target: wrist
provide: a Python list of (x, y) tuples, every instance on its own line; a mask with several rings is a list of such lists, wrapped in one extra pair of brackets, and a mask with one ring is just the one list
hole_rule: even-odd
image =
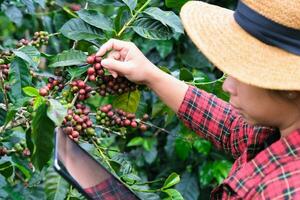
[(153, 89), (153, 88), (155, 84), (156, 83), (160, 82), (163, 77), (163, 76), (165, 73), (153, 64), (151, 62), (151, 64), (147, 69), (145, 72), (145, 78), (146, 76), (144, 84), (151, 89)]

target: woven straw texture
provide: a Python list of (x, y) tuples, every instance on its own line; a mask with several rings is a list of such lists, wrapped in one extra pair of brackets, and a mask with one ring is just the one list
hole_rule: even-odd
[[(180, 15), (183, 24), (188, 35), (203, 54), (213, 63), (224, 72), (247, 84), (269, 89), (290, 90), (300, 90), (300, 56), (292, 54), (273, 46), (267, 45), (253, 37), (243, 30), (235, 21), (233, 17), (233, 11), (220, 7), (212, 5), (199, 1), (188, 1), (182, 8)], [(287, 26), (298, 28), (300, 27), (300, 2), (293, 0), (246, 0), (243, 2), (258, 12), (271, 19)], [(281, 8), (272, 12), (271, 8)], [(280, 5), (274, 6), (270, 2)], [(289, 8), (292, 12), (288, 13)], [(290, 2), (296, 2), (292, 5)], [(281, 5), (287, 7), (280, 7)], [(293, 18), (292, 22), (290, 18)]]

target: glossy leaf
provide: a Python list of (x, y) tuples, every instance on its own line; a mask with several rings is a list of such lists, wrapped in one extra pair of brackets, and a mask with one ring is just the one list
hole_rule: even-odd
[(23, 98), (22, 88), (27, 86), (31, 85), (31, 78), (28, 66), (23, 60), (19, 58), (15, 58), (12, 62), (10, 66), (9, 83), (10, 81), (11, 90), (10, 92), (12, 99), (13, 102), (17, 102), (18, 100)]
[(181, 177), (180, 181), (175, 187), (181, 194), (185, 200), (193, 200), (198, 199), (199, 195), (200, 195), (198, 183), (197, 178), (194, 174), (186, 171), (183, 174)]
[(32, 97), (40, 96), (38, 89), (35, 88), (30, 86), (26, 86), (28, 87), (24, 87), (23, 90), (24, 93), (29, 96)]
[(38, 107), (36, 114), (33, 118), (31, 126), (32, 130), (32, 140), (34, 147), (31, 158), (34, 165), (38, 170), (41, 170), (47, 163), (50, 159), (52, 154), (53, 148), (53, 136), (55, 125), (52, 121), (52, 120), (48, 118), (47, 113), (47, 104), (43, 104)]
[(91, 25), (101, 29), (104, 30), (109, 31), (113, 31), (113, 29), (112, 20), (106, 17), (106, 16), (99, 12), (95, 10), (87, 10), (83, 9), (77, 12), (77, 13), (80, 18), (87, 23)]
[(166, 179), (162, 188), (163, 190), (164, 188), (164, 190), (173, 186), (180, 182), (180, 176), (176, 173), (173, 172), (173, 173), (169, 175), (167, 179)]
[(157, 40), (167, 40), (171, 38), (172, 37), (172, 33), (171, 29), (167, 26), (164, 25), (160, 22), (154, 19), (148, 18), (143, 17), (136, 20), (132, 27), (133, 27), (133, 30), (141, 36), (148, 39)]
[(137, 146), (141, 146), (143, 144), (144, 140), (142, 137), (135, 137), (131, 139), (127, 145), (128, 147)]
[(50, 167), (49, 167), (46, 173), (45, 190), (46, 195), (48, 200), (59, 200), (64, 199), (67, 194), (69, 189), (69, 185), (67, 181), (60, 175), (56, 172), (52, 166)]
[(73, 79), (77, 77), (79, 77), (86, 72), (89, 67), (90, 66), (79, 67), (75, 66), (77, 67), (71, 67), (67, 69), (68, 73), (71, 75), (71, 79)]
[(180, 8), (189, 0), (165, 0), (165, 3), (168, 8), (172, 8), (178, 10), (182, 9)]
[(181, 160), (186, 160), (191, 152), (192, 149), (191, 144), (181, 138), (177, 138), (175, 144), (175, 151), (178, 156)]
[(26, 46), (18, 50), (15, 50), (13, 51), (16, 56), (21, 58), (26, 61), (29, 65), (35, 68), (37, 68), (39, 64), (41, 55), (40, 54), (40, 53), (35, 47), (31, 46)]
[(49, 99), (50, 104), (47, 111), (47, 116), (54, 122), (56, 126), (60, 126), (62, 123), (64, 119), (67, 114), (67, 108), (64, 106), (58, 101), (53, 99)]
[(180, 70), (179, 79), (185, 81), (190, 82), (188, 81), (193, 81), (194, 79), (193, 74), (186, 68), (181, 68)]
[(68, 38), (74, 40), (88, 40), (99, 39), (104, 38), (103, 33), (100, 29), (94, 27), (84, 22), (83, 20), (79, 19), (71, 19), (63, 25), (63, 26), (60, 30), (63, 35)]
[(165, 200), (184, 200), (184, 199), (180, 193), (175, 189), (168, 189), (163, 191), (163, 192), (167, 193), (169, 197), (164, 199)]
[(137, 0), (122, 0), (129, 8), (132, 12), (136, 7), (137, 5)]
[(157, 7), (149, 7), (142, 13), (144, 13), (161, 22), (163, 25), (171, 27), (175, 32), (180, 33), (184, 33), (184, 30), (180, 19), (174, 12), (170, 11), (164, 11)]
[(137, 90), (127, 93), (125, 93), (117, 97), (113, 102), (113, 107), (122, 109), (127, 112), (135, 113), (138, 107), (140, 100), (140, 95), (141, 95), (139, 90)]
[(10, 7), (9, 5), (6, 9), (5, 7), (5, 12), (6, 16), (8, 16), (10, 20), (17, 24), (19, 26), (20, 26), (23, 18), (23, 15), (21, 11), (16, 6), (12, 5)]
[(87, 57), (84, 52), (77, 50), (76, 50), (70, 49), (72, 50), (68, 50), (61, 52), (63, 53), (58, 54), (53, 58), (51, 60), (49, 67), (53, 68), (58, 67), (68, 66), (85, 64), (86, 62), (86, 57)]

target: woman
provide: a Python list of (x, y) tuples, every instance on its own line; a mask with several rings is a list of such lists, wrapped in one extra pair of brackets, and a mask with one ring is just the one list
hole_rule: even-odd
[(183, 24), (188, 35), (200, 50), (219, 68), (228, 75), (223, 85), (223, 89), (230, 94), (230, 103), (224, 102), (213, 95), (188, 85), (161, 71), (148, 60), (144, 56), (133, 43), (111, 39), (98, 50), (97, 56), (103, 56), (110, 51), (106, 59), (102, 60), (102, 65), (110, 71), (114, 76), (121, 75), (132, 81), (146, 85), (150, 88), (170, 107), (175, 111), (183, 122), (201, 136), (207, 138), (217, 147), (231, 153), (236, 160), (227, 178), (211, 194), (211, 199), (300, 199), (300, 92), (300, 20), (300, 0), (241, 0), (235, 12), (199, 1), (191, 1), (185, 4), (180, 13)]

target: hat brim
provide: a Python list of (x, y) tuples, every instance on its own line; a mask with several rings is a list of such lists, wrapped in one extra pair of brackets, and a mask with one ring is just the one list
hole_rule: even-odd
[(234, 77), (240, 81), (248, 84), (268, 89), (291, 90), (300, 90), (300, 56), (295, 55), (276, 47), (265, 44), (252, 36), (245, 31), (235, 22), (232, 10), (227, 9), (199, 1), (189, 1), (181, 8), (180, 16), (185, 29), (190, 38), (203, 54), (222, 71)]

